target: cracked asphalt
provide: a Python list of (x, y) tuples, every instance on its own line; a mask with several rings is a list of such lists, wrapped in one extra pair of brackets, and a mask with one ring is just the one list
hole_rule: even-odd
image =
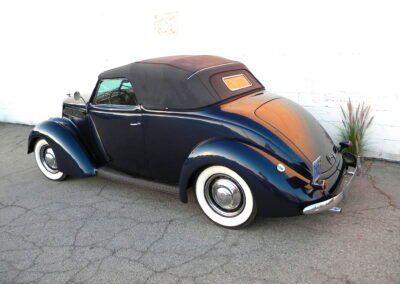
[(347, 198), (342, 204), (343, 212), (285, 218), (257, 218), (253, 224), (242, 230), (229, 230), (214, 225), (202, 214), (192, 194), (190, 204), (182, 204), (176, 196), (117, 183), (101, 178), (71, 179), (61, 182), (52, 182), (43, 176), (35, 164), (33, 155), (26, 155), (26, 141), (31, 127), (0, 123), (0, 283), (228, 283), (400, 283), (400, 164), (373, 161), (363, 162), (362, 175), (357, 177)]

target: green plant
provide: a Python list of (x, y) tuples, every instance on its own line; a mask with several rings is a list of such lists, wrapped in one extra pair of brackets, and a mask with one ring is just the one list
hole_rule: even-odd
[(358, 105), (356, 109), (354, 108), (350, 98), (347, 103), (347, 108), (346, 112), (341, 106), (342, 116), (342, 126), (340, 129), (339, 135), (342, 141), (351, 141), (353, 145), (345, 150), (356, 155), (362, 155), (364, 148), (365, 150), (366, 137), (366, 133), (368, 128), (370, 127), (374, 117), (370, 115), (370, 106), (366, 106), (363, 101), (363, 103)]

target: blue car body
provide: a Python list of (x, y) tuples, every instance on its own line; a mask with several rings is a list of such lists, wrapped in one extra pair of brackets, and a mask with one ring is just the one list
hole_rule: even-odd
[[(37, 139), (45, 138), (54, 150), (60, 170), (70, 176), (87, 177), (96, 175), (96, 171), (105, 166), (132, 176), (179, 187), (179, 194), (181, 201), (188, 202), (187, 191), (193, 184), (200, 171), (209, 165), (223, 165), (239, 173), (247, 182), (254, 196), (258, 214), (265, 216), (293, 216), (303, 214), (306, 207), (329, 200), (341, 193), (343, 189), (340, 185), (349, 167), (356, 167), (356, 159), (349, 154), (343, 155), (320, 124), (305, 110), (288, 99), (267, 93), (257, 79), (252, 77), (254, 88), (240, 92), (211, 104), (193, 108), (151, 108), (142, 104), (140, 99), (133, 105), (95, 104), (95, 97), (103, 80), (123, 77), (125, 69), (115, 69), (101, 74), (92, 95), (85, 100), (77, 101), (70, 98), (64, 101), (62, 118), (49, 119), (37, 125), (30, 134), (28, 145), (28, 152), (33, 152)], [(225, 63), (217, 66), (216, 70), (206, 67), (204, 76), (211, 79), (215, 74), (245, 70), (248, 77), (252, 76), (245, 66)], [(316, 182), (325, 181), (325, 187), (316, 185), (313, 175), (313, 163), (318, 157), (321, 161), (320, 167), (321, 175)], [(281, 172), (277, 170), (277, 165), (284, 166), (285, 171)], [(152, 66), (167, 64), (162, 62), (151, 62)], [(202, 69), (193, 71), (196, 76), (201, 73)], [(139, 71), (137, 76), (142, 76)]]

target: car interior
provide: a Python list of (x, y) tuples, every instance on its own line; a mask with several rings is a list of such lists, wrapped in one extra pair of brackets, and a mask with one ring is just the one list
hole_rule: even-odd
[[(136, 105), (137, 103), (136, 97), (131, 84), (128, 80), (117, 79), (111, 79), (109, 80), (104, 80), (100, 83), (94, 102), (96, 104), (102, 104), (123, 105)], [(118, 87), (110, 89), (110, 85), (115, 85), (115, 83), (119, 83)]]

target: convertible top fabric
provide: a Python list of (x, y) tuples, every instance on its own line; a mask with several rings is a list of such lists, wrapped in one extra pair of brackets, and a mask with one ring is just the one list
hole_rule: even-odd
[[(215, 104), (228, 98), (260, 89), (264, 89), (260, 82), (247, 70), (246, 66), (239, 62), (216, 56), (203, 55), (199, 56), (182, 55), (180, 56), (172, 56), (146, 60), (133, 63), (109, 70), (104, 72), (99, 75), (99, 79), (124, 78), (129, 79), (134, 89), (137, 98), (140, 104), (149, 109), (174, 109), (178, 110), (187, 109), (195, 109)], [(251, 86), (235, 91), (230, 91), (222, 82), (222, 77), (236, 74), (245, 74), (247, 78), (251, 81)]]

